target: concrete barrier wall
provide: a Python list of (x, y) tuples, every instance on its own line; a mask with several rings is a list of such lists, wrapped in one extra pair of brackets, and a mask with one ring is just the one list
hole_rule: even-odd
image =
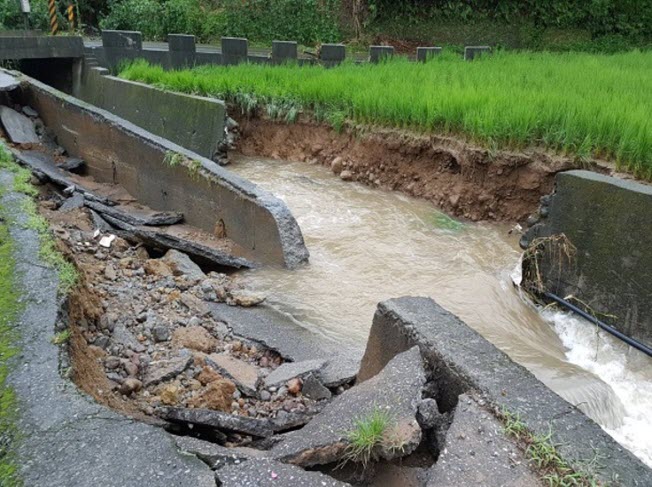
[[(54, 133), (58, 142), (72, 155), (83, 158), (87, 164), (88, 173), (99, 181), (114, 182), (120, 184), (140, 201), (158, 211), (182, 211), (187, 223), (212, 233), (223, 225), (227, 236), (260, 262), (295, 267), (308, 260), (308, 254), (301, 232), (294, 218), (284, 203), (251, 183), (230, 173), (213, 162), (175, 144), (152, 134), (133, 124), (110, 113), (87, 104), (35, 80), (23, 76), (24, 102), (35, 108), (45, 123)], [(175, 155), (184, 163), (170, 164), (170, 156)], [(195, 165), (193, 171), (189, 171), (189, 163)]]
[(529, 229), (521, 244), (526, 247), (536, 238), (564, 234), (578, 251), (570, 262), (557, 252), (545, 254), (541, 264), (542, 277), (547, 290), (561, 297), (574, 296), (573, 303), (607, 316), (598, 316), (624, 333), (652, 346), (652, 186), (607, 176), (588, 171), (577, 170), (557, 174), (554, 193), (544, 199), (544, 204), (535, 219), (541, 219)]
[(226, 112), (225, 104), (219, 100), (164, 91), (144, 84), (123, 80), (109, 75), (108, 69), (87, 67), (73, 88), (73, 95), (82, 100), (109, 111), (159, 136), (165, 138), (205, 157), (215, 160), (219, 154), (221, 145), (224, 139), (224, 127)]
[[(563, 399), (454, 315), (444, 309), (429, 298), (404, 297), (380, 303), (375, 315), (358, 379), (363, 381), (377, 374), (395, 355), (418, 345), (429, 366), (430, 378), (437, 388), (437, 401), (441, 410), (450, 411), (456, 404), (459, 394), (471, 390), (478, 392), (488, 403), (499, 411), (505, 410), (518, 415), (528, 428), (537, 435), (552, 435), (551, 439), (565, 459), (573, 465), (590, 468), (595, 477), (609, 486), (616, 477), (619, 485), (636, 486), (652, 485), (652, 471), (615, 441), (594, 422), (574, 406)], [(586, 463), (595, 458), (600, 458), (594, 466)]]
[(24, 36), (0, 36), (0, 60), (38, 59), (55, 58), (82, 58), (84, 54), (84, 48), (82, 38), (75, 36), (56, 37), (48, 36), (36, 36), (32, 37)]

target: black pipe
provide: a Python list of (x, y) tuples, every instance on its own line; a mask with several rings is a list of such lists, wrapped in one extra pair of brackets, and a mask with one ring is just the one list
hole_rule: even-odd
[(580, 308), (565, 300), (549, 292), (545, 292), (544, 295), (548, 298), (560, 304), (590, 321), (599, 327), (633, 347), (651, 357), (652, 357), (652, 348), (624, 334), (612, 327), (604, 323), (593, 316), (590, 315)]

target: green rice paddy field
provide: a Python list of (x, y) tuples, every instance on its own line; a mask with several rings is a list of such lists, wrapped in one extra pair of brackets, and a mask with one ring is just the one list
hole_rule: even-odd
[(121, 70), (120, 77), (152, 84), (175, 91), (218, 97), (237, 102), (246, 109), (265, 108), (270, 116), (291, 121), (303, 110), (310, 110), (318, 118), (328, 120), (339, 129), (347, 118), (357, 123), (405, 128), (420, 131), (460, 135), (494, 149), (539, 146), (582, 159), (594, 157), (615, 161), (618, 166), (646, 179), (652, 179), (652, 51), (634, 51), (620, 54), (500, 52), (468, 63), (451, 53), (446, 53), (422, 65), (398, 58), (376, 65), (345, 64), (331, 69), (315, 66), (284, 65), (280, 66), (245, 64), (234, 66), (202, 66), (182, 71), (170, 71), (139, 61)]

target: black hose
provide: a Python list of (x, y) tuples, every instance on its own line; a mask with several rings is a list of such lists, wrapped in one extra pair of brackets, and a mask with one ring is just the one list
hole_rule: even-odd
[(552, 300), (585, 318), (604, 330), (640, 351), (651, 357), (652, 357), (652, 348), (624, 334), (612, 327), (604, 323), (593, 316), (590, 315), (580, 308), (565, 300), (549, 292), (545, 292), (544, 295), (548, 298)]

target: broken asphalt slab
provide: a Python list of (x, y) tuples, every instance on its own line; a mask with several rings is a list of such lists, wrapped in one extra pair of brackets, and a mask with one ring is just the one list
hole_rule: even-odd
[(237, 464), (228, 465), (215, 473), (217, 485), (221, 487), (324, 487), (345, 487), (350, 485), (318, 472), (309, 472), (294, 466), (267, 459), (262, 459), (254, 461), (248, 461)]
[(212, 410), (171, 407), (160, 408), (160, 414), (162, 418), (168, 421), (185, 425), (192, 425), (215, 428), (220, 430), (245, 434), (263, 438), (272, 436), (273, 432), (269, 422), (266, 420), (244, 417)]
[(40, 142), (35, 130), (33, 122), (26, 116), (6, 106), (0, 106), (0, 119), (7, 135), (11, 141), (16, 144), (39, 144)]
[(264, 304), (249, 308), (231, 306), (221, 303), (210, 303), (211, 315), (217, 320), (225, 323), (236, 335), (249, 339), (277, 352), (288, 361), (299, 362), (317, 359), (327, 360), (326, 364), (320, 371), (320, 380), (326, 387), (335, 387), (353, 380), (358, 372), (362, 351), (330, 341), (306, 328), (290, 316), (282, 313), (270, 306)]
[(527, 460), (514, 442), (505, 437), (503, 425), (497, 420), (493, 414), (483, 409), (473, 397), (461, 395), (452, 422), (447, 434), (445, 444), (436, 463), (427, 473), (427, 487), (444, 487), (498, 485), (508, 487), (531, 487), (544, 485), (528, 466)]
[(269, 454), (265, 451), (244, 447), (225, 447), (214, 443), (190, 436), (178, 436), (175, 440), (177, 447), (182, 451), (196, 456), (206, 463), (211, 469), (216, 470), (228, 465), (235, 464), (250, 460), (255, 460), (264, 458)]
[(388, 460), (409, 454), (416, 449), (421, 439), (421, 430), (416, 420), (417, 410), (426, 378), (420, 353), (417, 346), (393, 358), (378, 375), (344, 392), (329, 404), (301, 430), (288, 433), (283, 441), (272, 448), (271, 453), (273, 458), (299, 466), (307, 467), (341, 461), (346, 453), (348, 442), (347, 436), (355, 427), (355, 422), (364, 419), (376, 411), (381, 411), (388, 416), (388, 432), (400, 448), (392, 449), (383, 448), (378, 452), (381, 457)]
[[(42, 487), (138, 487), (144, 485), (156, 487), (189, 486), (213, 487), (215, 483), (213, 474), (207, 465), (196, 458), (179, 453), (171, 436), (161, 429), (132, 420), (95, 403), (59, 373), (59, 348), (51, 343), (59, 310), (56, 273), (45, 265), (39, 257), (39, 239), (34, 231), (26, 228), (27, 216), (21, 211), (23, 195), (6, 192), (1, 204), (15, 216), (15, 222), (9, 230), (15, 243), (15, 257), (25, 308), (15, 325), (19, 338), (20, 353), (6, 383), (15, 391), (20, 409), (16, 425), (20, 440), (16, 449), (17, 468), (24, 485)], [(11, 187), (11, 176), (5, 171), (0, 171), (0, 186)]]

